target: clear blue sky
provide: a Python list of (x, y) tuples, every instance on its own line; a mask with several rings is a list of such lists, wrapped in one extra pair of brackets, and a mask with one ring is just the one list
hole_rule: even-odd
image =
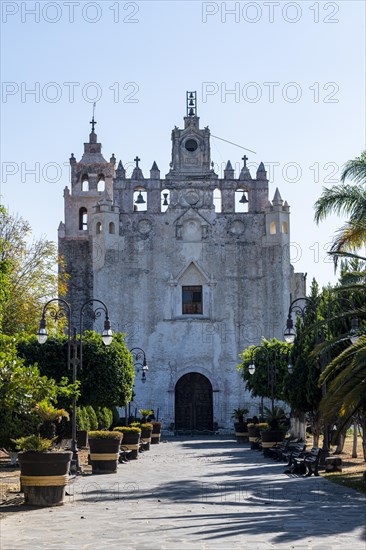
[[(313, 221), (313, 206), (323, 187), (337, 183), (343, 162), (360, 154), (365, 145), (365, 7), (364, 1), (312, 2), (176, 2), (172, 1), (120, 2), (107, 0), (100, 2), (2, 2), (2, 177), (1, 192), (5, 206), (29, 220), (36, 236), (43, 234), (56, 241), (58, 224), (63, 218), (63, 188), (69, 184), (68, 161), (71, 151), (79, 159), (89, 133), (93, 98), (97, 98), (96, 129), (106, 159), (113, 153), (127, 165), (138, 153), (145, 177), (155, 159), (163, 175), (168, 172), (171, 152), (170, 134), (174, 125), (181, 126), (185, 110), (185, 90), (197, 90), (201, 126), (209, 126), (213, 134), (253, 150), (257, 154), (247, 153), (253, 176), (260, 161), (272, 166), (271, 197), (277, 185), (291, 208), (291, 253), (295, 271), (308, 272), (308, 279), (315, 276), (322, 285), (334, 280), (333, 265), (325, 254), (335, 230), (344, 221), (334, 217), (317, 227)], [(212, 159), (220, 166), (229, 159), (239, 166), (243, 150), (212, 138)], [(36, 88), (36, 97), (26, 92)], [(36, 176), (25, 171), (36, 168)]]

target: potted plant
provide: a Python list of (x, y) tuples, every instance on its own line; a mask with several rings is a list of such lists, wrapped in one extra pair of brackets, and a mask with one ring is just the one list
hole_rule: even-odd
[(286, 416), (282, 408), (278, 406), (275, 406), (271, 409), (265, 407), (264, 409), (267, 422), (267, 427), (261, 429), (262, 447), (265, 455), (267, 449), (272, 447), (283, 440), (284, 436), (284, 432), (281, 425), (281, 421)]
[(90, 452), (90, 460), (92, 467), (92, 474), (116, 473), (117, 469), (119, 456), (120, 445), (122, 437), (121, 433), (114, 431), (105, 431), (101, 430), (99, 431), (93, 431), (89, 432), (88, 436)]
[(67, 485), (72, 455), (72, 451), (52, 451), (51, 449), (54, 439), (43, 438), (40, 434), (34, 434), (29, 436), (20, 438), (15, 441), (18, 451), (18, 459), (20, 466), (20, 481), (21, 489), (24, 493), (25, 503), (32, 506), (46, 507), (47, 506), (55, 506), (63, 504), (65, 492), (65, 486)]
[(149, 409), (140, 409), (139, 412), (141, 414), (142, 418), (142, 423), (146, 423), (151, 419), (149, 418), (152, 414), (153, 416), (153, 410)]
[(248, 414), (248, 409), (244, 408), (238, 408), (234, 409), (232, 417), (237, 421), (234, 422), (235, 434), (238, 442), (243, 442), (248, 440), (249, 433), (248, 432), (247, 424), (244, 420), (244, 415)]
[(252, 450), (257, 450), (261, 447), (259, 447), (261, 440), (261, 430), (265, 429), (269, 425), (266, 423), (257, 423), (251, 422), (247, 424), (248, 428), (249, 438), (250, 445)]
[(131, 423), (131, 427), (137, 427), (141, 429), (141, 440), (143, 444), (143, 450), (150, 450), (150, 446), (151, 442), (153, 426), (152, 423), (143, 423), (133, 422), (135, 423)]
[(138, 459), (139, 448), (140, 444), (141, 428), (137, 427), (129, 426), (116, 426), (113, 431), (123, 434), (123, 448), (132, 451), (129, 456), (129, 458), (134, 459)]
[(160, 442), (161, 432), (162, 426), (162, 422), (151, 422), (152, 426), (153, 426), (151, 438), (151, 443), (154, 444), (159, 444)]

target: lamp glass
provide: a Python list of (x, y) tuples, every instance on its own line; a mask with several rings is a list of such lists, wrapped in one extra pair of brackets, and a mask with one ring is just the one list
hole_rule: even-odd
[(38, 340), (39, 344), (43, 344), (47, 341), (48, 337), (48, 333), (46, 328), (40, 328), (37, 335)]
[(251, 375), (255, 373), (256, 368), (254, 363), (250, 364), (248, 368), (249, 372)]
[(287, 329), (284, 333), (284, 339), (286, 343), (291, 344), (294, 342), (295, 338), (295, 333), (291, 330)]
[(108, 329), (103, 331), (102, 336), (103, 343), (107, 346), (111, 344), (113, 339), (113, 334), (111, 329)]
[(294, 365), (291, 363), (289, 363), (287, 369), (288, 367), (288, 373), (291, 374), (293, 373)]

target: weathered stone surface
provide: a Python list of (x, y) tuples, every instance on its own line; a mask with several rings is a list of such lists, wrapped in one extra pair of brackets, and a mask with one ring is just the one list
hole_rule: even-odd
[[(250, 344), (259, 344), (262, 337), (282, 339), (290, 300), (305, 294), (305, 284), (303, 274), (294, 274), (290, 261), (290, 212), (277, 190), (272, 204), (269, 200), (268, 180), (262, 163), (256, 174), (257, 179), (235, 179), (231, 163), (227, 165), (224, 178), (220, 179), (211, 166), (209, 128), (199, 129), (199, 117), (187, 116), (183, 129), (174, 128), (172, 135), (172, 161), (166, 179), (161, 179), (157, 167), (153, 166), (149, 179), (138, 180), (128, 179), (122, 165), (104, 161), (94, 133), (92, 142), (85, 144), (85, 153), (81, 162), (71, 161), (71, 192), (65, 190), (65, 225), (60, 227), (60, 247), (71, 275), (69, 297), (76, 310), (83, 300), (92, 297), (102, 299), (109, 307), (113, 330), (126, 332), (129, 347), (139, 346), (144, 349), (148, 358), (149, 370), (146, 384), (136, 381), (136, 408), (147, 407), (158, 410), (166, 428), (175, 423), (175, 386), (183, 375), (194, 372), (204, 375), (211, 384), (213, 408), (212, 422), (220, 429), (232, 429), (231, 413), (236, 406), (249, 406), (251, 415), (258, 413), (258, 405), (251, 401), (236, 370), (240, 353)], [(182, 286), (202, 286), (202, 314), (187, 314), (182, 312)], [(248, 201), (246, 212), (236, 210), (235, 192), (244, 190)], [(198, 428), (199, 407), (208, 405), (191, 403), (192, 427)], [(146, 204), (136, 204), (135, 188), (146, 191)], [(87, 229), (80, 226), (80, 208), (87, 208)], [(221, 211), (215, 211), (214, 193), (221, 195)], [(98, 191), (98, 180), (102, 175), (105, 181), (105, 191)], [(167, 209), (162, 208), (164, 192), (169, 194), (169, 205)], [(88, 176), (90, 191), (83, 191), (82, 180)], [(80, 249), (80, 257), (71, 251)], [(94, 326), (101, 331), (101, 323)]]

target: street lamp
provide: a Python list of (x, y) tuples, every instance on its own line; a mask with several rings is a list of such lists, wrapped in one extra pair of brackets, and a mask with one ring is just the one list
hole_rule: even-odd
[[(37, 335), (39, 344), (45, 344), (48, 338), (46, 322), (46, 311), (56, 321), (62, 318), (66, 318), (67, 322), (68, 349), (67, 354), (67, 366), (70, 371), (72, 362), (73, 367), (72, 374), (72, 383), (75, 384), (77, 379), (77, 349), (78, 343), (76, 327), (71, 327), (71, 306), (63, 298), (55, 298), (48, 301), (43, 308), (39, 329)], [(82, 346), (83, 320), (85, 308), (95, 303), (100, 304), (92, 312), (93, 322), (100, 317), (103, 311), (105, 315), (104, 328), (102, 335), (102, 341), (107, 346), (111, 344), (113, 338), (107, 305), (99, 299), (89, 299), (80, 307), (79, 330), (80, 354), (80, 368), (82, 368)], [(72, 409), (72, 435), (71, 450), (73, 454), (70, 469), (71, 473), (78, 473), (80, 468), (77, 444), (77, 426), (76, 397), (74, 394)], [(71, 360), (71, 346), (73, 350), (73, 356)], [(57, 303), (59, 307), (54, 306)]]
[[(314, 302), (310, 298), (306, 297), (301, 297), (303, 298), (298, 298), (292, 301), (289, 307), (288, 315), (286, 323), (286, 328), (284, 332), (284, 339), (286, 343), (293, 343), (295, 339), (296, 335), (294, 324), (292, 318), (292, 313), (295, 313), (296, 317), (301, 317), (302, 321), (304, 321), (305, 316), (309, 308), (312, 309), (316, 317), (316, 306)], [(304, 303), (304, 305), (301, 304)]]
[[(148, 368), (145, 351), (139, 347), (135, 347), (130, 350), (130, 352), (132, 355), (134, 366), (141, 366), (142, 374), (141, 380), (143, 384), (144, 383), (146, 382), (146, 376), (148, 369)], [(138, 361), (142, 360), (142, 363)], [(139, 372), (139, 369), (137, 369), (137, 372)]]

